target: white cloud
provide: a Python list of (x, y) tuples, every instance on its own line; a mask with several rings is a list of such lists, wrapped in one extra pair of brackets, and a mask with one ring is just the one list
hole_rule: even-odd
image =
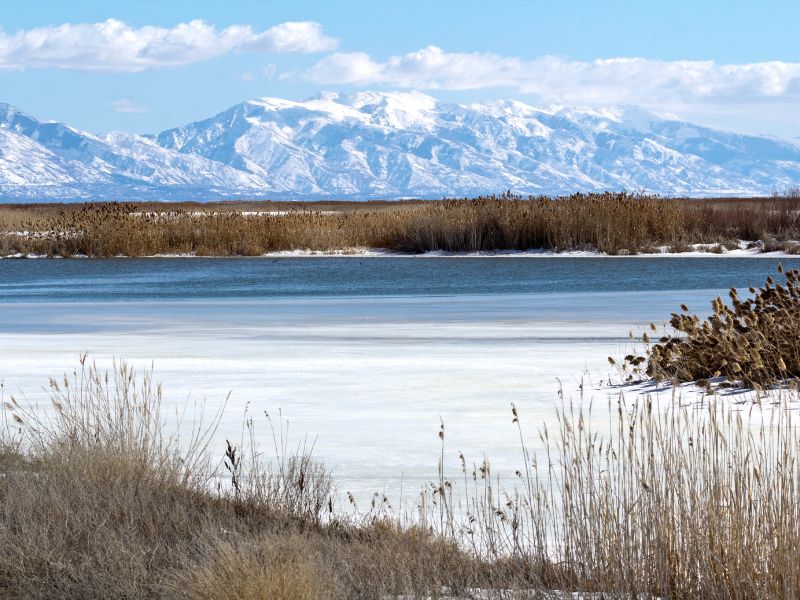
[(232, 52), (310, 53), (335, 50), (338, 41), (323, 34), (321, 25), (314, 22), (285, 22), (259, 33), (247, 25), (235, 25), (219, 30), (213, 25), (201, 20), (195, 20), (168, 28), (153, 26), (134, 28), (118, 20), (110, 19), (103, 22), (87, 24), (65, 24), (18, 31), (12, 34), (0, 33), (0, 69), (41, 68), (45, 67), (94, 71), (110, 71), (129, 72), (189, 64), (214, 58)]
[(800, 63), (787, 63), (778, 61), (744, 64), (718, 64), (713, 61), (666, 61), (637, 58), (618, 58), (577, 61), (551, 56), (528, 60), (487, 53), (448, 53), (433, 45), (420, 50), (379, 62), (362, 52), (329, 54), (304, 73), (304, 78), (319, 84), (384, 85), (417, 89), (464, 90), (497, 87), (509, 87), (521, 93), (534, 95), (546, 102), (573, 104), (601, 104), (626, 103), (663, 106), (704, 103), (751, 102), (755, 100), (800, 98)]
[(109, 103), (115, 112), (124, 113), (143, 113), (147, 112), (146, 109), (134, 101), (127, 98), (123, 98)]
[(334, 50), (338, 45), (338, 41), (324, 35), (321, 25), (315, 22), (305, 21), (301, 22), (286, 22), (271, 28), (262, 34), (257, 34), (249, 49), (283, 53), (314, 53)]

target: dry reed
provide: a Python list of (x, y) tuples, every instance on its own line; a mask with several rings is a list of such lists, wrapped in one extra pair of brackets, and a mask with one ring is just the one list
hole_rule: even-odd
[(737, 246), (739, 240), (761, 240), (761, 249), (797, 252), (800, 246), (792, 241), (800, 239), (800, 198), (791, 196), (754, 199), (674, 199), (618, 193), (605, 193), (553, 198), (522, 198), (512, 195), (459, 200), (349, 203), (280, 203), (150, 204), (8, 205), (0, 207), (0, 255), (95, 256), (145, 256), (164, 254), (251, 256), (277, 251), (294, 250), (330, 251), (364, 247), (413, 253), (429, 251), (550, 250), (595, 250), (612, 254), (634, 254), (666, 247), (675, 251), (689, 250), (691, 244), (710, 244), (718, 249)]
[(689, 308), (681, 304), (681, 312), (672, 314), (670, 324), (676, 334), (665, 335), (652, 345), (644, 335), (646, 347), (643, 355), (632, 354), (627, 356), (621, 364), (622, 371), (628, 374), (628, 380), (645, 375), (660, 381), (693, 382), (710, 389), (712, 383), (730, 387), (735, 386), (762, 389), (769, 386), (795, 384), (800, 375), (800, 270), (785, 271), (779, 264), (780, 283), (769, 277), (763, 287), (748, 289), (750, 296), (742, 299), (735, 287), (729, 290), (730, 306), (719, 296), (711, 302), (712, 314), (704, 320), (689, 312)]

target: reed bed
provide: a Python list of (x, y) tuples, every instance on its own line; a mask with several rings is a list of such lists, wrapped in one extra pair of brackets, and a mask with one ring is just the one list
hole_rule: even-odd
[(591, 250), (613, 254), (633, 254), (667, 249), (678, 252), (690, 249), (692, 244), (708, 244), (717, 251), (738, 246), (739, 240), (759, 241), (761, 249), (800, 252), (800, 199), (794, 196), (748, 199), (674, 199), (623, 193), (579, 194), (561, 198), (532, 197), (524, 198), (511, 194), (460, 200), (348, 203), (298, 203), (132, 204), (120, 203), (45, 205), (5, 205), (0, 207), (0, 255), (93, 256), (145, 256), (164, 254), (251, 256), (277, 251), (308, 250), (324, 252), (368, 248), (414, 253), (430, 251), (468, 252), (502, 250)]
[[(800, 440), (789, 405), (732, 407), (714, 396), (703, 404), (685, 405), (669, 400), (615, 398), (600, 410), (585, 401), (563, 402), (552, 425), (529, 435), (515, 406), (509, 412), (509, 433), (520, 439), (520, 467), (513, 482), (496, 478), (487, 459), (471, 466), (462, 456), (462, 473), (445, 474), (446, 434), (442, 424), (439, 479), (422, 489), (414, 509), (398, 513), (381, 501), (365, 513), (352, 514), (342, 507), (328, 471), (311, 456), (312, 445), (289, 443), (281, 423), (247, 414), (241, 438), (219, 445), (215, 429), (219, 416), (181, 411), (170, 427), (161, 407), (161, 392), (149, 373), (139, 376), (123, 363), (107, 374), (85, 363), (70, 376), (50, 382), (52, 406), (41, 412), (8, 397), (0, 457), (0, 595), (5, 598), (206, 598), (211, 599), (362, 598), (561, 598), (574, 592), (606, 598), (787, 598), (800, 596), (800, 467), (796, 459)], [(260, 425), (271, 427), (274, 451), (266, 456), (255, 442)]]

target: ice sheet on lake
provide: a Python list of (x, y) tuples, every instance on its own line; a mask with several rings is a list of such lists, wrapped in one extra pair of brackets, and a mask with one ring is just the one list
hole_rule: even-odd
[[(169, 404), (182, 407), (187, 398), (206, 398), (211, 408), (233, 393), (218, 435), (220, 452), (226, 438), (239, 439), (246, 406), (258, 421), (263, 411), (285, 414), (294, 440), (316, 438), (316, 455), (333, 468), (339, 487), (366, 501), (372, 492), (384, 490), (396, 498), (402, 483), (406, 492), (436, 478), (439, 419), (445, 421), (448, 470), (459, 473), (458, 451), (463, 451), (470, 463), (489, 455), (495, 468), (512, 472), (521, 465), (518, 440), (511, 422), (510, 405), (516, 403), (534, 447), (536, 426), (554, 416), (560, 381), (566, 396), (578, 398), (581, 382), (592, 388), (608, 375), (608, 355), (621, 355), (629, 348), (628, 332), (644, 329), (652, 320), (661, 323), (680, 302), (705, 305), (712, 292), (654, 292), (425, 297), (297, 298), (223, 302), (189, 301), (3, 304), (0, 308), (0, 379), (4, 380), (5, 391), (30, 402), (44, 402), (47, 379), (78, 367), (79, 354), (88, 350), (99, 365), (110, 366), (114, 357), (123, 357), (141, 369), (153, 365)], [(267, 424), (261, 421), (265, 447), (271, 446)], [(607, 401), (602, 391), (594, 393), (599, 406)]]

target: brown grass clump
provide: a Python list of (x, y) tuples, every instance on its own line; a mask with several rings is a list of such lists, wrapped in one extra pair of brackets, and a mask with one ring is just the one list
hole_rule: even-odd
[(761, 250), (800, 251), (800, 198), (792, 196), (748, 199), (675, 199), (624, 193), (576, 194), (560, 198), (535, 197), (525, 198), (509, 194), (471, 199), (446, 199), (441, 201), (286, 203), (257, 202), (146, 204), (137, 205), (122, 203), (23, 205), (0, 205), (0, 255), (95, 256), (149, 256), (159, 254), (192, 254), (202, 256), (255, 256), (270, 252), (291, 250), (346, 251), (356, 248), (376, 248), (412, 253), (431, 251), (467, 252), (501, 250), (595, 250), (618, 256), (656, 251), (662, 246), (679, 252), (691, 249), (691, 244), (712, 244), (718, 250), (735, 247), (739, 240), (763, 240)]
[(724, 377), (729, 383), (736, 382), (749, 387), (760, 387), (778, 384), (800, 377), (800, 271), (790, 270), (784, 274), (783, 283), (776, 283), (770, 276), (763, 287), (750, 289), (751, 298), (740, 299), (738, 290), (730, 288), (730, 307), (719, 297), (712, 302), (713, 314), (702, 322), (684, 306), (682, 312), (673, 314), (670, 322), (672, 327), (682, 335), (665, 336), (648, 350), (646, 375), (659, 379), (676, 380), (682, 382), (699, 381), (705, 385), (709, 379)]
[(307, 556), (304, 552), (310, 547), (307, 540), (293, 536), (276, 535), (260, 540), (253, 540), (244, 547), (236, 547), (228, 542), (220, 542), (207, 550), (201, 562), (186, 569), (175, 591), (181, 596), (194, 600), (323, 600), (334, 598), (336, 589), (334, 578), (330, 573), (320, 573), (325, 567), (321, 557)]

